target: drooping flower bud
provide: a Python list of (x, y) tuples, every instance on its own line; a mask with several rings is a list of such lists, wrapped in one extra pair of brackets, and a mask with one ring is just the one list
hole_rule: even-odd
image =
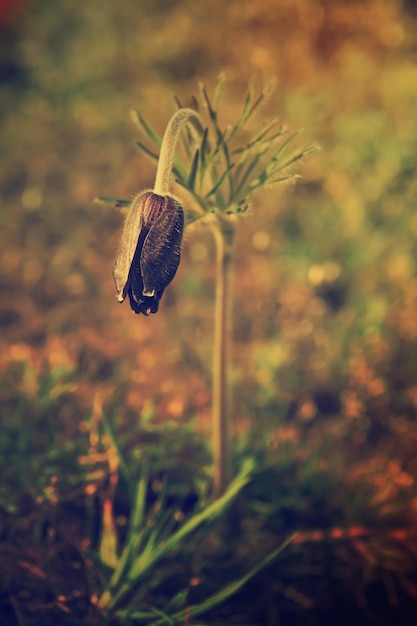
[(179, 202), (169, 195), (159, 195), (151, 191), (139, 193), (134, 200), (125, 221), (122, 237), (113, 270), (113, 274), (119, 302), (123, 302), (128, 294), (132, 310), (136, 313), (150, 314), (158, 312), (159, 302), (165, 289), (175, 276), (180, 260), (181, 244), (184, 226), (184, 212)]

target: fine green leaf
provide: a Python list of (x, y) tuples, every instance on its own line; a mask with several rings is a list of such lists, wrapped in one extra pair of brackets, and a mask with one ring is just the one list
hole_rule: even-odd
[(137, 140), (135, 143), (136, 146), (149, 157), (157, 162), (158, 162), (159, 158), (159, 154), (154, 152), (147, 147), (146, 145), (141, 142)]
[[(217, 117), (216, 112), (212, 107), (210, 100), (210, 99), (204, 85), (202, 83), (199, 85), (202, 96), (208, 112), (211, 123), (216, 122)], [(217, 124), (216, 127), (217, 129)]]
[(282, 168), (280, 164), (279, 165), (279, 160), (291, 142), (299, 135), (300, 131), (296, 131), (289, 136), (279, 147), (278, 151), (271, 157), (269, 165), (268, 163), (267, 169), (275, 168), (278, 163), (281, 170)]
[(232, 162), (226, 169), (220, 177), (219, 179), (213, 187), (206, 193), (204, 197), (207, 198), (217, 193), (221, 186), (231, 170), (234, 166)]
[(140, 114), (137, 110), (131, 110), (131, 115), (134, 122), (141, 128), (142, 128), (152, 141), (159, 147), (162, 145), (162, 138), (157, 134)]
[(216, 112), (217, 112), (219, 107), (221, 94), (222, 89), (225, 78), (225, 76), (223, 72), (221, 72), (217, 77), (214, 90), (213, 107)]
[(256, 154), (247, 167), (245, 171), (241, 176), (240, 179), (236, 184), (236, 195), (243, 193), (244, 187), (247, 183), (248, 179), (260, 161), (263, 155), (263, 153)]
[[(195, 191), (194, 190), (193, 197), (193, 198), (201, 208), (204, 213), (208, 213), (210, 209), (209, 206), (201, 196)], [(188, 190), (186, 183), (177, 176), (176, 177), (176, 182), (182, 187), (187, 190)], [(198, 219), (203, 216), (199, 215), (195, 218)], [(189, 223), (188, 220), (187, 223)]]
[(194, 190), (197, 171), (198, 170), (199, 158), (199, 152), (198, 148), (195, 152), (194, 157), (191, 164), (190, 173), (188, 178), (187, 185), (188, 189), (192, 191)]
[(206, 156), (209, 151), (208, 138), (208, 128), (206, 127), (203, 132), (203, 133), (201, 137), (201, 144), (199, 154), (200, 152), (201, 165), (202, 167), (206, 165)]
[(296, 174), (292, 175), (289, 175), (274, 179), (272, 179), (268, 181), (268, 185), (272, 185), (280, 183), (283, 183), (296, 180), (297, 179), (301, 178), (301, 176)]
[(105, 196), (102, 196), (94, 198), (94, 202), (98, 204), (112, 204), (117, 208), (128, 207), (132, 204), (132, 200), (122, 199), (113, 197)]
[(253, 101), (255, 89), (252, 80), (248, 85), (248, 87), (241, 115), (230, 132), (229, 141), (234, 138), (239, 129), (243, 126), (247, 119), (250, 113), (251, 107)]
[(269, 132), (273, 129), (277, 122), (276, 118), (263, 125), (261, 130), (257, 132), (251, 140), (245, 145), (241, 147), (236, 148), (231, 151), (231, 155), (242, 154), (244, 155), (258, 144), (262, 144), (264, 140), (270, 143), (274, 140), (282, 136), (284, 132), (284, 127), (280, 127), (276, 133), (272, 136), (267, 139), (265, 139)]

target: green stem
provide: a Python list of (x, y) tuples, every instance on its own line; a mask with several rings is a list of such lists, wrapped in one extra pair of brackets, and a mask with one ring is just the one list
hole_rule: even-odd
[(213, 370), (212, 427), (213, 452), (214, 460), (214, 494), (217, 498), (224, 493), (231, 478), (230, 457), (230, 414), (231, 410), (229, 377), (230, 367), (230, 343), (232, 331), (232, 308), (233, 294), (232, 290), (233, 272), (233, 249), (235, 230), (235, 223), (222, 217), (213, 229), (216, 243), (216, 284)]
[(178, 110), (171, 118), (167, 126), (163, 137), (158, 164), (154, 189), (154, 193), (158, 195), (165, 195), (170, 192), (171, 182), (171, 178), (173, 163), (179, 133), (183, 124), (188, 121), (192, 121), (197, 126), (201, 124), (198, 114), (193, 110), (188, 108), (184, 108)]

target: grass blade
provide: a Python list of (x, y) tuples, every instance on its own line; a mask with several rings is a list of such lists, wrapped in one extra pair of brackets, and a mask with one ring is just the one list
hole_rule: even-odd
[[(199, 604), (183, 610), (175, 614), (173, 618), (177, 624), (182, 623), (187, 614), (192, 617), (197, 616), (217, 606), (239, 591), (247, 582), (262, 570), (272, 563), (292, 542), (297, 533), (294, 533), (273, 551), (269, 554), (257, 565), (239, 579), (229, 584), (225, 588), (211, 596)], [(157, 622), (154, 626), (162, 626), (162, 622)]]
[(102, 418), (102, 422), (105, 433), (109, 438), (112, 446), (116, 452), (120, 468), (125, 479), (130, 488), (131, 480), (131, 475), (127, 464), (109, 421), (103, 411)]
[(112, 603), (116, 603), (120, 593), (120, 588), (129, 576), (129, 572), (136, 554), (144, 538), (144, 524), (146, 508), (146, 499), (148, 487), (148, 469), (144, 468), (138, 485), (133, 505), (128, 535), (125, 547), (117, 563), (112, 577), (109, 584), (107, 592)]
[(250, 473), (254, 467), (253, 460), (249, 459), (245, 462), (241, 471), (230, 484), (227, 490), (223, 495), (206, 506), (201, 512), (194, 515), (177, 530), (164, 545), (163, 550), (163, 554), (174, 548), (188, 535), (198, 528), (204, 522), (209, 520), (213, 521), (219, 517), (225, 510), (250, 479)]

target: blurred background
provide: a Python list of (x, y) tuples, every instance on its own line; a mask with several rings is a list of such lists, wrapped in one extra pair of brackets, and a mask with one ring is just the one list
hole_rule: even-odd
[[(417, 232), (417, 4), (412, 0), (209, 0), (112, 0), (73, 2), (62, 0), (0, 0), (0, 342), (2, 446), (5, 480), (2, 499), (16, 511), (25, 510), (28, 494), (36, 499), (39, 487), (11, 469), (22, 461), (12, 446), (18, 426), (35, 417), (44, 429), (43, 398), (59, 398), (50, 410), (53, 428), (65, 442), (83, 432), (86, 416), (97, 403), (120, 425), (137, 423), (140, 415), (151, 415), (155, 423), (190, 423), (203, 432), (209, 428), (214, 261), (211, 234), (202, 226), (186, 233), (180, 271), (162, 299), (159, 314), (146, 318), (117, 303), (111, 271), (124, 217), (118, 208), (93, 203), (96, 196), (128, 198), (153, 184), (156, 167), (134, 146), (139, 134), (130, 117), (130, 109), (137, 109), (160, 134), (175, 108), (174, 94), (186, 105), (202, 81), (210, 92), (220, 71), (226, 73), (222, 125), (237, 119), (250, 78), (260, 90), (273, 78), (277, 87), (265, 111), (295, 129), (304, 128), (300, 143), (316, 142), (322, 151), (301, 165), (302, 179), (294, 186), (274, 188), (255, 195), (251, 212), (240, 224), (236, 251), (234, 363), (235, 429), (242, 433), (253, 429), (279, 461), (284, 451), (299, 468), (309, 462), (349, 485), (367, 483), (367, 501), (393, 524), (407, 525), (417, 518), (417, 314), (416, 242)], [(313, 524), (333, 525), (327, 502), (318, 511)], [(53, 376), (60, 371), (71, 372), (70, 388)]]
[(213, 255), (210, 233), (201, 228), (187, 234), (180, 271), (165, 297), (161, 314), (146, 319), (117, 304), (111, 271), (123, 219), (120, 210), (92, 203), (96, 195), (126, 198), (153, 184), (155, 168), (133, 145), (138, 136), (128, 112), (137, 108), (160, 133), (175, 108), (174, 95), (187, 104), (202, 80), (209, 91), (220, 71), (226, 72), (223, 125), (236, 119), (250, 78), (261, 89), (273, 78), (278, 82), (268, 110), (294, 129), (304, 128), (302, 142), (317, 142), (323, 151), (302, 166), (303, 180), (293, 188), (274, 188), (255, 196), (251, 215), (241, 222), (237, 248), (235, 324), (235, 382), (239, 387), (239, 416), (265, 426), (312, 425), (324, 416), (334, 418), (327, 427), (346, 430), (354, 440), (353, 454), (367, 441), (380, 437), (392, 418), (397, 430), (407, 426), (416, 409), (417, 324), (414, 305), (417, 298), (415, 243), (417, 232), (416, 204), (417, 120), (416, 16), (414, 3), (269, 1), (193, 2), (108, 2), (71, 5), (61, 2), (3, 0), (0, 6), (1, 30), (1, 251), (1, 325), (2, 359), (77, 363), (87, 404), (97, 387), (114, 398), (123, 386), (120, 411), (140, 411), (149, 401), (157, 406), (157, 417), (197, 414), (203, 423), (209, 406), (207, 370), (212, 343)]

